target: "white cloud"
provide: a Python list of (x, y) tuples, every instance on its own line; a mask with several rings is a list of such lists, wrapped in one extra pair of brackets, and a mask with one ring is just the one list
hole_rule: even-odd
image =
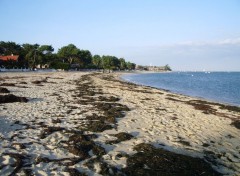
[(187, 47), (196, 47), (209, 46), (213, 46), (230, 45), (236, 45), (236, 46), (240, 45), (240, 37), (236, 37), (238, 38), (231, 38), (219, 40), (211, 41), (186, 41), (175, 43), (163, 44), (155, 45), (141, 46), (129, 47), (132, 48), (145, 48), (154, 49), (159, 48), (157, 49), (164, 50), (166, 48), (173, 48), (178, 47), (176, 48)]

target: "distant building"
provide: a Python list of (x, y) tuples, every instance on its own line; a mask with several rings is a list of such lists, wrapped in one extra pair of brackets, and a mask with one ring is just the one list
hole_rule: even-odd
[(148, 71), (166, 71), (166, 70), (165, 66), (149, 66), (148, 69)]
[(168, 66), (145, 66), (137, 65), (136, 68), (136, 70), (147, 71), (155, 71), (156, 72), (169, 71), (169, 70)]
[(46, 64), (42, 65), (38, 64), (37, 66), (36, 64), (36, 68), (39, 69), (45, 69), (49, 68), (49, 64)]

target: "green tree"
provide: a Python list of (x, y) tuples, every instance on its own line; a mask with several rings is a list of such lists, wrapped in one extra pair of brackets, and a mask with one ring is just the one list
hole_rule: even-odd
[(1, 41), (0, 44), (0, 54), (3, 55), (9, 55), (13, 54), (16, 55), (20, 55), (22, 50), (21, 45), (17, 44), (14, 42), (7, 42)]
[(168, 64), (164, 66), (164, 69), (167, 71), (172, 71), (172, 70)]
[(80, 65), (81, 68), (87, 68), (91, 65), (92, 61), (92, 55), (90, 51), (88, 50), (80, 50), (77, 56), (79, 56), (76, 58), (76, 62)]
[(131, 70), (134, 70), (136, 66), (136, 64), (129, 62), (126, 63), (127, 69)]
[(42, 58), (40, 64), (41, 69), (42, 67), (42, 65), (46, 64), (50, 64), (53, 58), (52, 55), (53, 50), (54, 52), (54, 48), (50, 45), (42, 45), (38, 48), (39, 54)]
[(42, 45), (37, 49), (41, 52), (45, 52), (45, 54), (50, 53), (51, 53), (55, 50), (54, 49), (51, 45)]
[(120, 62), (118, 58), (114, 56), (103, 56), (102, 59), (103, 68), (106, 69), (108, 69), (110, 73), (110, 70), (120, 69), (119, 68)]
[(98, 69), (102, 68), (102, 60), (101, 56), (97, 55), (94, 55), (92, 59), (92, 62), (94, 66)]
[(27, 43), (22, 45), (24, 51), (23, 52), (25, 56), (26, 64), (27, 62), (28, 67), (33, 68), (37, 67), (35, 66), (41, 63), (42, 61), (43, 56), (42, 55), (40, 51), (38, 50), (39, 46), (38, 44), (29, 44)]
[(120, 58), (119, 60), (120, 64), (120, 70), (125, 70), (127, 68), (125, 59), (124, 58)]
[(60, 58), (64, 60), (64, 62), (68, 62), (68, 63), (72, 64), (72, 62), (78, 58), (78, 55), (80, 51), (75, 45), (71, 44), (68, 45), (63, 47), (59, 49), (57, 54), (59, 58)]

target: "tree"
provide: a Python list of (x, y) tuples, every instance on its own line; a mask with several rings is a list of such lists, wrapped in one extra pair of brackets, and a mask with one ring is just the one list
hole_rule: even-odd
[(118, 58), (114, 56), (103, 56), (102, 59), (103, 68), (106, 69), (108, 69), (110, 73), (110, 70), (120, 69), (119, 68), (120, 62)]
[(52, 58), (52, 53), (54, 50), (54, 48), (50, 45), (42, 45), (38, 48), (39, 54), (40, 54), (42, 58), (41, 61), (40, 66), (42, 69), (42, 65), (47, 64), (48, 64), (52, 61), (53, 57)]
[(101, 56), (97, 55), (94, 55), (92, 59), (92, 63), (93, 63), (95, 67), (96, 65), (97, 70), (98, 69), (102, 68), (102, 60)]
[(172, 70), (168, 64), (164, 66), (164, 69), (167, 71), (172, 71)]
[(103, 69), (108, 69), (110, 73), (110, 71), (111, 69), (113, 64), (112, 63), (112, 57), (110, 56), (102, 56), (102, 61)]
[(80, 51), (75, 45), (71, 44), (68, 45), (63, 47), (59, 49), (57, 55), (65, 61), (63, 62), (67, 62), (71, 64), (73, 61), (73, 60), (78, 58), (78, 55)]
[(36, 66), (37, 65), (41, 63), (42, 62), (42, 58), (43, 58), (41, 54), (38, 50), (39, 46), (39, 44), (32, 44), (34, 45), (30, 44), (27, 43), (22, 45), (23, 49), (23, 52), (25, 56), (25, 61), (26, 59), (27, 65), (31, 68), (35, 68)]
[(90, 51), (88, 50), (80, 50), (77, 56), (79, 57), (76, 58), (76, 62), (79, 63), (80, 67), (85, 68), (83, 67), (88, 68), (92, 62), (92, 55)]
[(48, 54), (53, 52), (54, 50), (54, 48), (50, 45), (41, 45), (38, 49), (39, 51), (45, 54)]
[(127, 65), (127, 69), (132, 70), (134, 70), (136, 66), (136, 64), (129, 62), (127, 62), (126, 65)]
[(120, 63), (120, 70), (125, 70), (127, 66), (126, 67), (126, 62), (124, 58), (121, 58), (119, 59)]
[(20, 55), (21, 53), (21, 49), (22, 51), (21, 45), (17, 44), (14, 42), (7, 42), (1, 41), (0, 44), (0, 54), (3, 55), (9, 55), (13, 54), (16, 55)]
[[(19, 56), (18, 62), (4, 62), (9, 67), (19, 67), (17, 68), (26, 67), (33, 68), (39, 65), (42, 67), (42, 65), (47, 64), (55, 68), (59, 67), (64, 69), (68, 69), (71, 64), (75, 64), (79, 69), (79, 67), (84, 68), (96, 68), (100, 69), (101, 68), (112, 70), (118, 69), (123, 70), (127, 68), (130, 69), (135, 69), (135, 64), (128, 62), (123, 58), (118, 59), (117, 57), (113, 56), (106, 56), (100, 57), (102, 56), (96, 55), (92, 56), (91, 52), (88, 50), (81, 50), (74, 45), (75, 44), (70, 44), (62, 47), (58, 50), (57, 54), (53, 53), (54, 49), (51, 45), (47, 45), (31, 44), (27, 43), (20, 45), (13, 42), (8, 42), (0, 41), (0, 55), (9, 55), (14, 54)], [(1, 66), (3, 63), (1, 61)]]

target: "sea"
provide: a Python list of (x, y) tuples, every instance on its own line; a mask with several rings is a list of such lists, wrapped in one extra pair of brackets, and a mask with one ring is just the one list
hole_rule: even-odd
[(240, 106), (240, 72), (166, 72), (162, 73), (151, 73), (129, 74), (122, 75), (122, 79), (131, 82), (141, 85), (151, 86), (152, 87), (168, 90), (172, 92), (182, 94), (207, 100), (236, 106)]

